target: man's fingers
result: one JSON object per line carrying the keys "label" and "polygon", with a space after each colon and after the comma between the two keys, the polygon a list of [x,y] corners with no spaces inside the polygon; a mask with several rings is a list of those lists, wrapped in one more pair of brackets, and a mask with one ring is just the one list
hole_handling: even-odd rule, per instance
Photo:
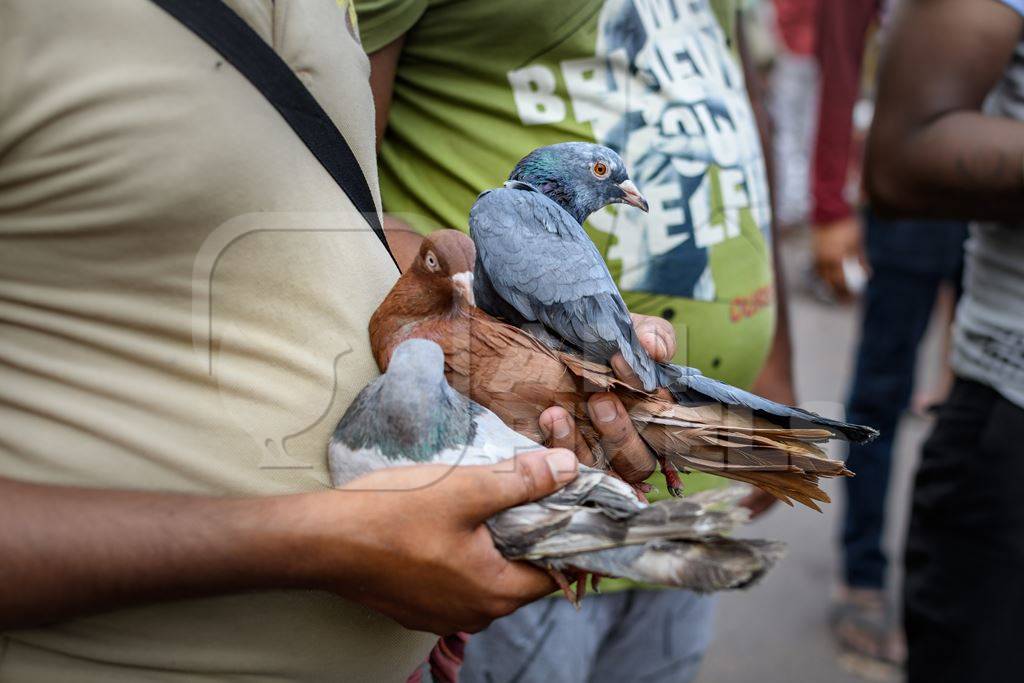
{"label": "man's fingers", "polygon": [[761,489],[753,488],[738,504],[743,507],[746,507],[750,512],[750,519],[754,519],[760,516],[777,503],[778,499]]}
{"label": "man's fingers", "polygon": [[553,448],[564,448],[574,451],[579,462],[588,466],[594,466],[595,460],[591,450],[577,429],[573,417],[564,409],[560,407],[550,407],[539,416],[539,425],[546,438],[546,446]]}
{"label": "man's fingers", "polygon": [[610,363],[614,373],[618,379],[635,389],[642,390],[643,386],[639,378],[626,362],[621,353],[619,351],[611,358]]}
{"label": "man's fingers", "polygon": [[576,477],[578,461],[573,451],[562,449],[532,451],[518,454],[511,460],[489,465],[456,468],[453,478],[457,480],[455,493],[464,499],[469,523],[478,523],[505,509],[536,500],[554,492]]}
{"label": "man's fingers", "polygon": [[635,330],[642,345],[651,357],[656,361],[663,362],[669,361],[676,354],[677,348],[675,328],[667,321],[662,318],[637,314],[631,314]]}
{"label": "man's fingers", "polygon": [[818,263],[818,274],[838,298],[845,300],[849,298],[850,294],[848,290],[846,280],[841,261],[824,261]]}
{"label": "man's fingers", "polygon": [[644,481],[655,470],[656,462],[637,432],[620,400],[614,394],[606,392],[593,395],[588,402],[588,410],[593,424],[601,436],[601,441],[612,467],[628,482]]}
{"label": "man's fingers", "polygon": [[[492,588],[494,592],[517,604],[510,607],[514,610],[526,602],[531,602],[549,594],[558,587],[550,574],[525,562],[511,561],[505,563],[500,571],[495,573],[492,583]],[[489,536],[490,532],[484,527],[480,527],[477,533],[483,533]]]}

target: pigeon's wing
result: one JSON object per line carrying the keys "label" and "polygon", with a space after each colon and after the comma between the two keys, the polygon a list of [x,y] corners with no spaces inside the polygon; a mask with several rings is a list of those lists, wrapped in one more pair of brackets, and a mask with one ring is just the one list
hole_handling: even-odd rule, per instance
{"label": "pigeon's wing", "polygon": [[703,593],[748,587],[762,577],[783,555],[784,547],[781,543],[760,540],[717,537],[695,541],[681,540],[653,541],[640,545],[627,545],[589,552],[546,558],[544,566],[564,571],[579,570],[602,575],[627,578],[639,582],[682,588]]}
{"label": "pigeon's wing", "polygon": [[822,427],[855,443],[864,443],[872,440],[878,435],[878,431],[870,427],[848,423],[824,417],[811,412],[772,401],[714,379],[705,376],[695,368],[659,363],[659,383],[667,388],[681,405],[698,405],[712,402],[749,409],[756,415],[783,426],[809,426]]}
{"label": "pigeon's wing", "polygon": [[733,487],[736,492],[724,497],[705,498],[700,495],[659,501],[650,505],[640,502],[628,485],[606,473],[580,465],[578,476],[561,490],[537,501],[501,511],[487,522],[497,546],[507,558],[535,561],[628,545],[638,545],[654,541],[675,540],[700,540],[727,534],[748,518],[748,510],[737,505],[737,500],[748,491],[746,487]]}
{"label": "pigeon's wing", "polygon": [[502,188],[483,193],[471,209],[469,224],[477,253],[475,292],[479,306],[516,324],[537,322],[588,357],[607,362],[616,351],[621,351],[626,361],[649,391],[656,387],[656,365],[639,344],[626,306],[600,254],[581,226],[555,202],[535,190]]}

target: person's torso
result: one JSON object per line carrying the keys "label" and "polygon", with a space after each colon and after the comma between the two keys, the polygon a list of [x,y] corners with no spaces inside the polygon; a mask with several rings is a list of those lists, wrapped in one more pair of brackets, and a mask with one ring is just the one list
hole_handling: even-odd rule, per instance
{"label": "person's torso", "polygon": [[[407,35],[397,73],[387,132],[381,148],[381,185],[385,209],[424,231],[444,226],[465,229],[469,209],[480,191],[500,185],[516,162],[533,148],[567,140],[591,140],[612,147],[624,157],[633,179],[652,205],[648,215],[629,208],[608,208],[590,218],[587,229],[606,258],[632,311],[669,317],[680,332],[680,360],[737,385],[750,385],[761,367],[774,331],[774,297],[769,236],[770,210],[762,152],[741,69],[721,24],[735,15],[734,3],[628,0],[547,2],[477,2],[455,0],[432,2]],[[385,20],[371,9],[359,17],[362,25]],[[390,3],[369,0],[377,9]]]}
{"label": "person's torso", "polygon": [[[398,274],[381,243],[337,186],[267,101],[225,60],[149,0],[93,0],[67,3],[7,0],[0,10],[0,475],[44,483],[212,494],[269,495],[327,488],[326,445],[335,423],[357,390],[377,374],[365,330],[369,316]],[[257,680],[275,678],[321,681],[343,673],[355,680],[405,679],[435,638],[406,631],[381,616],[322,592],[278,592],[185,601],[124,610],[0,635],[0,681]],[[229,0],[228,4],[283,56],[340,126],[373,188],[376,184],[367,60],[335,0]]]}
{"label": "person's torso", "polygon": [[[972,225],[970,237],[966,243],[964,293],[958,309],[954,338],[953,365],[959,374],[991,386],[1016,404],[1024,406],[1024,221],[1014,223],[980,222]],[[990,95],[986,103],[986,112],[990,115],[1024,120],[1024,41],[1018,47],[1001,81]]]}

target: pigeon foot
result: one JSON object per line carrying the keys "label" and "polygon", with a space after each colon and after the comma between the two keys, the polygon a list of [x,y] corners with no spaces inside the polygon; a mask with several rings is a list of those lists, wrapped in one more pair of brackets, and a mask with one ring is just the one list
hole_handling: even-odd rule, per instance
{"label": "pigeon foot", "polygon": [[683,484],[680,478],[679,473],[675,466],[664,456],[660,455],[658,459],[661,471],[665,478],[668,491],[672,497],[680,497],[683,493]]}
{"label": "pigeon foot", "polygon": [[577,590],[574,591],[571,585],[571,580],[560,570],[548,567],[548,572],[554,579],[563,592],[567,600],[579,611],[582,599],[585,594],[585,575],[573,578],[577,584]]}

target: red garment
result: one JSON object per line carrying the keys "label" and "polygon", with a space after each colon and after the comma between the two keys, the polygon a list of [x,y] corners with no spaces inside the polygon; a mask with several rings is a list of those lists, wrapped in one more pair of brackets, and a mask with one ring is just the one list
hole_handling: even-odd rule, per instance
{"label": "red garment", "polygon": [[[460,669],[464,660],[466,645],[469,639],[469,634],[462,632],[458,632],[440,639],[430,653],[426,662],[422,665],[407,679],[407,683],[423,683],[427,680],[437,683],[457,683]],[[429,678],[423,677],[429,673]]]}
{"label": "red garment", "polygon": [[812,172],[812,224],[819,225],[832,222],[849,216],[852,210],[844,195],[851,150],[853,108],[859,95],[862,63],[868,27],[879,17],[880,5],[879,0],[824,0],[819,8],[818,17],[816,54],[820,71],[820,98],[819,117]]}
{"label": "red garment", "polygon": [[[779,32],[788,51],[794,54],[805,56],[809,56],[814,52],[816,28],[816,17],[820,0],[775,0],[775,10]],[[826,4],[834,0],[824,0]]]}

